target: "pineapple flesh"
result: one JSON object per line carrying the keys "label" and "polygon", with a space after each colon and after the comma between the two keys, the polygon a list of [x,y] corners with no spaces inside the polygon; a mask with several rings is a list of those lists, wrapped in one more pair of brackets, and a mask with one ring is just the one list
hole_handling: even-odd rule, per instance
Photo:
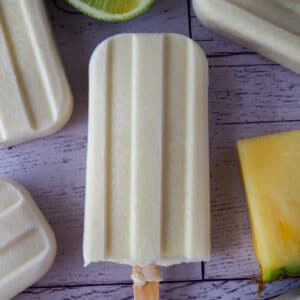
{"label": "pineapple flesh", "polygon": [[250,217],[254,247],[261,271],[262,278],[264,282],[270,282],[288,276],[300,275],[300,130],[252,138],[238,141],[238,150],[242,174]]}

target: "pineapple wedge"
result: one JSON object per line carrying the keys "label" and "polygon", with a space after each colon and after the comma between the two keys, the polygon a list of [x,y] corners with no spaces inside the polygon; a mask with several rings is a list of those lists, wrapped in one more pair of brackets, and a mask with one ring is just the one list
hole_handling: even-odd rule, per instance
{"label": "pineapple wedge", "polygon": [[300,130],[252,138],[238,141],[238,151],[252,229],[253,241],[254,247],[261,271],[262,278],[264,282],[268,282],[276,280],[289,275],[300,275]]}

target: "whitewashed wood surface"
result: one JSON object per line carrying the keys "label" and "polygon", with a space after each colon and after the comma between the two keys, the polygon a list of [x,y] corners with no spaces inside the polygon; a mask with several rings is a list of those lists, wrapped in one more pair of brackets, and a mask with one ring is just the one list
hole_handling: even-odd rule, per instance
{"label": "whitewashed wood surface", "polygon": [[[50,17],[58,44],[75,97],[75,109],[71,120],[65,128],[55,135],[0,151],[0,176],[5,176],[19,181],[29,189],[55,231],[58,242],[58,254],[53,268],[39,283],[16,298],[21,300],[40,299],[132,299],[129,267],[110,263],[100,263],[83,269],[82,250],[82,238],[87,130],[88,82],[87,74],[89,57],[96,45],[109,36],[122,32],[175,32],[190,36],[202,45],[208,56],[210,68],[210,89],[209,93],[211,158],[212,228],[212,259],[209,263],[184,264],[162,269],[165,282],[161,284],[161,299],[256,299],[256,283],[250,279],[257,274],[257,266],[251,243],[251,236],[248,217],[239,172],[235,146],[237,139],[296,128],[300,128],[300,77],[276,64],[263,58],[252,51],[241,47],[201,25],[194,15],[190,3],[186,0],[158,0],[149,12],[126,23],[112,24],[95,21],[76,12],[62,0],[46,0]],[[292,279],[269,284],[262,295],[262,299],[267,299],[300,285],[300,280]]]}

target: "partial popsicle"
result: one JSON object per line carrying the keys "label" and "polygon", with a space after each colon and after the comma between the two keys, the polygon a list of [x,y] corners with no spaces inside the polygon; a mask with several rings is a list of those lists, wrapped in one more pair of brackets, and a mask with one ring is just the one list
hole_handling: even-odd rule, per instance
{"label": "partial popsicle", "polygon": [[256,0],[193,0],[193,4],[194,10],[199,19],[207,26],[235,40],[243,45],[252,49],[265,56],[300,74],[300,0],[267,0],[269,1]]}
{"label": "partial popsicle", "polygon": [[56,252],[56,244],[55,237],[49,225],[25,188],[14,182],[0,178],[0,300],[6,300],[10,299],[40,279],[50,268],[54,260]]}
{"label": "partial popsicle", "polygon": [[0,149],[36,138],[51,134],[63,127],[71,115],[73,103],[71,92],[52,35],[43,1],[31,0],[0,0],[0,100]]}
{"label": "partial popsicle", "polygon": [[84,257],[85,265],[103,260],[142,266],[150,264],[169,265],[185,262],[208,260],[210,256],[210,215],[209,182],[208,119],[208,73],[207,60],[202,50],[195,42],[183,36],[172,34],[126,34],[113,37],[100,44],[94,52],[90,62],[89,123],[84,243]]}

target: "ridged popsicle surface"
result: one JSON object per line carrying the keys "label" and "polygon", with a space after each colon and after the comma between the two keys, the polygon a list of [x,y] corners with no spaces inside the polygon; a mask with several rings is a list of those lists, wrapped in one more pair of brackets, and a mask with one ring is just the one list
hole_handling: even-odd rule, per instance
{"label": "ridged popsicle surface", "polygon": [[228,2],[238,6],[260,17],[265,19],[270,22],[288,31],[297,35],[300,35],[300,2],[297,0],[273,0],[269,1],[253,0],[250,1],[246,0],[227,0]]}
{"label": "ridged popsicle surface", "polygon": [[34,0],[0,0],[0,120],[0,149],[18,143],[49,134],[61,128],[66,122],[70,116],[72,108],[72,97],[68,83],[53,40],[43,2]]}
{"label": "ridged popsicle surface", "polygon": [[236,41],[244,46],[254,50],[272,60],[288,68],[297,73],[300,73],[300,0],[271,0],[267,1],[255,0],[192,0],[195,13],[202,23],[216,31],[221,33]]}
{"label": "ridged popsicle surface", "polygon": [[53,262],[56,251],[56,245],[55,238],[52,231],[46,221],[26,190],[17,184],[0,178],[0,299],[10,299],[37,281],[46,273]]}
{"label": "ridged popsicle surface", "polygon": [[208,112],[207,103],[208,81],[207,61],[200,47],[189,39],[179,35],[165,34],[126,34],[114,37],[105,41],[95,50],[90,63],[90,96],[86,202],[84,244],[84,253],[85,263],[106,260],[130,264],[144,265],[150,263],[168,265],[185,261],[209,260],[210,252],[209,170],[208,143]]}

